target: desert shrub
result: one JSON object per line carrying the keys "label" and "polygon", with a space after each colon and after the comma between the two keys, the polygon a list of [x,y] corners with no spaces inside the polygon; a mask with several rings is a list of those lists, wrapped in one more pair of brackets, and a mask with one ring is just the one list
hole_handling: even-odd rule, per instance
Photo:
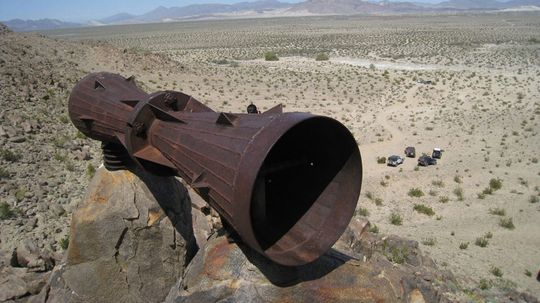
{"label": "desert shrub", "polygon": [[418,212],[429,216],[433,216],[435,213],[432,208],[427,206],[423,204],[415,204],[413,208],[414,210]]}
{"label": "desert shrub", "polygon": [[532,272],[530,270],[526,269],[524,272],[524,273],[527,277],[531,277],[532,276]]}
{"label": "desert shrub", "polygon": [[365,194],[368,199],[373,200],[374,198],[374,194],[372,192],[368,191],[369,192],[365,192],[367,193]]}
{"label": "desert shrub", "polygon": [[383,203],[383,199],[379,197],[378,197],[373,200],[374,202],[377,206],[381,206]]}
{"label": "desert shrub", "polygon": [[532,203],[538,203],[540,199],[539,198],[539,197],[535,195],[531,195],[529,199],[529,202]]}
{"label": "desert shrub", "polygon": [[87,168],[87,169],[86,173],[88,177],[92,178],[95,174],[96,170],[94,166],[90,163],[88,163]]}
{"label": "desert shrub", "polygon": [[483,236],[487,239],[489,239],[493,238],[493,234],[490,232],[488,232]]}
{"label": "desert shrub", "polygon": [[419,197],[424,196],[424,194],[421,189],[417,188],[412,188],[408,191],[408,195],[412,197]]}
{"label": "desert shrub", "polygon": [[3,179],[8,179],[10,175],[8,171],[2,167],[0,167],[0,180]]}
{"label": "desert shrub", "polygon": [[440,196],[439,198],[439,202],[443,203],[447,203],[449,200],[450,199],[446,196]]}
{"label": "desert shrub", "polygon": [[462,242],[461,244],[460,242],[459,248],[463,250],[468,248],[469,242]]}
{"label": "desert shrub", "polygon": [[486,187],[482,192],[482,193],[484,196],[487,195],[492,195],[494,191],[491,187]]}
{"label": "desert shrub", "polygon": [[454,177],[454,182],[458,183],[458,184],[462,183],[462,181],[461,176],[457,175]]}
{"label": "desert shrub", "polygon": [[483,237],[478,237],[480,238],[476,238],[475,242],[475,246],[476,245],[480,247],[486,247],[488,245],[489,241],[487,238]]}
{"label": "desert shrub", "polygon": [[9,204],[5,202],[1,202],[0,205],[0,220],[3,220],[8,219],[14,216],[14,212],[11,209],[11,208]]}
{"label": "desert shrub", "polygon": [[444,187],[444,182],[441,180],[433,180],[432,183],[433,186],[440,187]]}
{"label": "desert shrub", "polygon": [[21,157],[21,155],[17,154],[9,150],[5,149],[0,149],[0,157],[5,160],[10,162],[14,162],[18,161]]}
{"label": "desert shrub", "polygon": [[504,228],[510,229],[511,230],[515,229],[515,226],[511,217],[509,218],[501,218],[499,222],[499,225]]}
{"label": "desert shrub", "polygon": [[489,211],[490,214],[500,216],[505,216],[506,214],[506,213],[505,209],[499,208],[490,208]]}
{"label": "desert shrub", "polygon": [[68,248],[69,244],[69,236],[65,236],[67,237],[62,238],[59,243],[60,247],[64,250],[66,250]]}
{"label": "desert shrub", "polygon": [[481,279],[480,279],[479,283],[479,287],[481,290],[485,290],[491,288],[491,282],[483,278]]}
{"label": "desert shrub", "polygon": [[493,266],[492,266],[490,270],[490,271],[494,276],[498,277],[502,277],[503,275],[502,270],[500,268]]}
{"label": "desert shrub", "polygon": [[502,180],[492,178],[489,183],[489,187],[495,191],[501,189],[502,187]]}
{"label": "desert shrub", "polygon": [[380,164],[385,164],[387,160],[386,157],[382,156],[384,157],[377,157],[377,163]]}
{"label": "desert shrub", "polygon": [[279,59],[276,53],[275,53],[271,51],[264,53],[264,57],[266,61],[278,61]]}
{"label": "desert shrub", "polygon": [[459,187],[458,187],[454,189],[453,193],[455,194],[459,201],[463,201],[464,200],[464,196],[463,189]]}
{"label": "desert shrub", "polygon": [[437,242],[435,238],[425,238],[427,239],[423,239],[421,243],[424,245],[429,246],[434,246]]}
{"label": "desert shrub", "polygon": [[369,231],[376,234],[379,233],[379,229],[377,225],[373,224],[372,224],[369,229]]}
{"label": "desert shrub", "polygon": [[397,213],[392,213],[390,217],[390,223],[394,225],[402,225],[402,216]]}
{"label": "desert shrub", "polygon": [[369,212],[366,208],[362,208],[362,207],[358,209],[357,209],[355,213],[356,213],[356,215],[362,216],[366,217],[369,216]]}
{"label": "desert shrub", "polygon": [[328,61],[329,59],[329,58],[328,54],[327,54],[323,52],[324,53],[321,53],[317,54],[316,58],[314,59],[317,61]]}

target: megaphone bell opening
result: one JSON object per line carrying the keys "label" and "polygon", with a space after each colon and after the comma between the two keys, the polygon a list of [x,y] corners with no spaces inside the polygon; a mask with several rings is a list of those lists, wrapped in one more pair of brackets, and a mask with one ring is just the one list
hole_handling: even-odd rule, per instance
{"label": "megaphone bell opening", "polygon": [[[351,214],[337,211],[327,206],[335,204],[336,208],[341,203],[356,203],[357,197],[344,196],[339,192],[331,192],[335,187],[329,186],[348,163],[357,163],[348,161],[350,157],[359,157],[355,140],[347,129],[340,123],[332,119],[320,117],[303,121],[290,129],[275,143],[265,159],[256,179],[252,194],[251,211],[251,221],[259,245],[265,251],[280,242],[280,252],[295,247],[286,247],[286,243],[304,243],[311,237],[316,236],[323,229],[334,229],[336,225],[325,226],[326,216],[339,215],[330,220],[350,220]],[[285,241],[285,237],[293,238],[297,241]],[[335,230],[338,237],[344,230]],[[352,184],[361,180],[346,180]],[[320,203],[323,207],[314,207],[315,203]],[[322,248],[328,243],[320,243]],[[296,232],[291,231],[297,225]],[[327,201],[331,199],[336,201]]]}

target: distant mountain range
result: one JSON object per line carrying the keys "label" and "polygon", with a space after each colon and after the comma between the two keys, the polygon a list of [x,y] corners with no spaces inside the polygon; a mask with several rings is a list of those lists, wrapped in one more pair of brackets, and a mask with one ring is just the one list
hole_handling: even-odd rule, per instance
{"label": "distant mountain range", "polygon": [[540,0],[512,0],[505,2],[493,0],[450,0],[434,4],[411,2],[395,2],[371,0],[367,1],[357,0],[309,0],[295,4],[289,3],[283,3],[277,0],[264,0],[253,2],[243,2],[232,4],[198,4],[181,7],[165,7],[161,6],[147,13],[140,15],[134,15],[126,13],[122,13],[98,20],[93,20],[86,23],[71,23],[54,19],[26,20],[16,19],[2,22],[15,31],[24,31],[43,30],[74,27],[146,23],[172,22],[185,20],[204,19],[249,18],[281,16],[318,15],[341,15],[390,13],[392,14],[422,12],[434,12],[480,10],[540,10]]}

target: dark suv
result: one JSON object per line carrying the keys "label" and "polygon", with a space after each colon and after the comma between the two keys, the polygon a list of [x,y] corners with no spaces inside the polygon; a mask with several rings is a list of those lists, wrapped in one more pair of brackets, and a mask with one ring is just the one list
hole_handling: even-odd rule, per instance
{"label": "dark suv", "polygon": [[412,157],[413,159],[416,155],[415,147],[409,146],[408,148],[407,146],[404,152],[407,157]]}
{"label": "dark suv", "polygon": [[423,166],[434,165],[437,163],[436,159],[433,158],[429,156],[425,155],[424,155],[420,157],[419,157],[418,161],[418,165]]}

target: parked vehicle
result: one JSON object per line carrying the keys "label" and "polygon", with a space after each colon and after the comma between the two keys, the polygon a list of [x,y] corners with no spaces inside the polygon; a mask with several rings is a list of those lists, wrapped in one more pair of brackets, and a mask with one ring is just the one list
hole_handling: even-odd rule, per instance
{"label": "parked vehicle", "polygon": [[404,152],[407,157],[410,157],[415,158],[416,154],[416,152],[415,147],[410,146],[405,148],[405,152]]}
{"label": "parked vehicle", "polygon": [[432,154],[432,158],[441,159],[442,155],[442,150],[439,148],[434,148]]}
{"label": "parked vehicle", "polygon": [[418,165],[423,166],[434,165],[437,163],[436,159],[433,158],[427,155],[422,155],[424,156],[419,157],[418,161]]}
{"label": "parked vehicle", "polygon": [[394,167],[399,165],[403,163],[404,162],[404,158],[400,156],[396,155],[391,155],[393,156],[388,157],[387,164],[389,166],[394,166]]}

